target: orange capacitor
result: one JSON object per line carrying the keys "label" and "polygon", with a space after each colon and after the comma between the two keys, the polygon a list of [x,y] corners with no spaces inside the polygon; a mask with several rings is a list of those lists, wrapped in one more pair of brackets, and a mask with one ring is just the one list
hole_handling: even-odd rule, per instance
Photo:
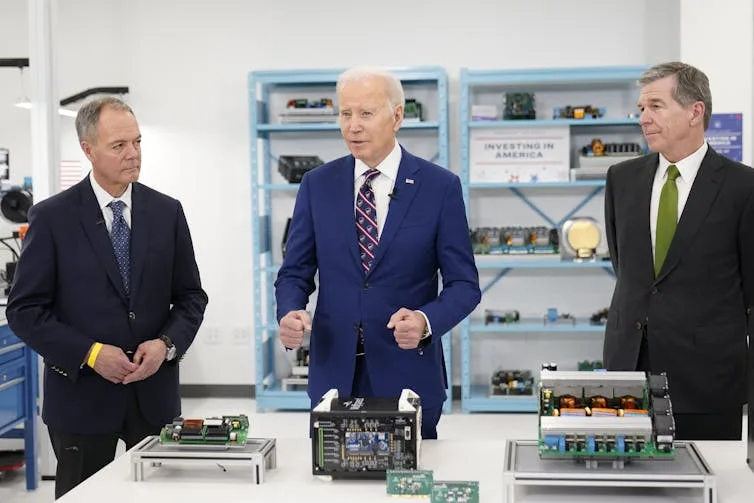
{"label": "orange capacitor", "polygon": [[631,396],[623,396],[625,397],[621,397],[621,407],[624,409],[638,409],[640,408],[635,397]]}
{"label": "orange capacitor", "polygon": [[596,408],[607,408],[607,400],[605,397],[601,396],[591,397],[591,407]]}
{"label": "orange capacitor", "polygon": [[560,397],[560,408],[575,408],[576,406],[576,401],[575,397],[571,396],[564,396]]}

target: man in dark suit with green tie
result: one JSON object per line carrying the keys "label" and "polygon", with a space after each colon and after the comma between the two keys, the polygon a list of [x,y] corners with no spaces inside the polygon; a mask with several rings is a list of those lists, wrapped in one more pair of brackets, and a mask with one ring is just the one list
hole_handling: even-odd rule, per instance
{"label": "man in dark suit with green tie", "polygon": [[751,307],[754,302],[754,169],[719,155],[705,141],[704,133],[710,123],[712,108],[708,78],[698,69],[678,61],[654,66],[640,77],[640,124],[652,154],[612,166],[608,171],[605,196],[606,228],[609,248],[617,280],[610,308],[604,344],[604,359],[607,370],[636,370],[668,373],[677,438],[700,440],[742,439],[742,405],[746,400],[748,380],[747,343]]}

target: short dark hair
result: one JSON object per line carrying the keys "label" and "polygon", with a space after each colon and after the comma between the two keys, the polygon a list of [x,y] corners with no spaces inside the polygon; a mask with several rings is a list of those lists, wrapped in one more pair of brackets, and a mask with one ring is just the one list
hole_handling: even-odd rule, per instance
{"label": "short dark hair", "polygon": [[711,120],[712,108],[712,100],[708,77],[704,72],[693,66],[682,62],[674,61],[655,65],[644,72],[639,79],[639,86],[644,86],[655,81],[672,75],[676,75],[676,84],[673,95],[674,100],[684,107],[688,107],[695,102],[700,101],[704,104],[704,130],[708,128]]}
{"label": "short dark hair", "polygon": [[122,100],[114,96],[102,96],[91,100],[85,103],[80,109],[77,114],[75,122],[76,131],[80,142],[85,140],[93,144],[97,136],[96,132],[101,111],[105,108],[110,108],[121,111],[125,111],[135,115],[131,107]]}

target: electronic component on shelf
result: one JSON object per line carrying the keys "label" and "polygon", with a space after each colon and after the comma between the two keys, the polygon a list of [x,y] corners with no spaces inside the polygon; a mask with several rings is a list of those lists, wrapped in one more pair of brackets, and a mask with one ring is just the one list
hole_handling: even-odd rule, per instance
{"label": "electronic component on shelf", "polygon": [[430,470],[387,470],[386,475],[386,484],[387,494],[391,496],[418,497],[430,497],[432,493],[433,483],[433,472]]}
{"label": "electronic component on shelf", "polygon": [[582,147],[581,152],[581,156],[590,156],[594,157],[607,156],[637,156],[642,155],[643,150],[640,144],[633,142],[605,143],[599,138],[594,138],[589,145]]}
{"label": "electronic component on shelf", "polygon": [[278,172],[290,183],[300,183],[305,173],[314,169],[325,163],[317,156],[279,156],[278,161]]}
{"label": "electronic component on shelf", "polygon": [[569,105],[564,107],[554,108],[553,115],[553,119],[593,119],[605,117],[606,109],[604,108],[597,108],[590,105],[580,106],[571,106]]}
{"label": "electronic component on shelf", "polygon": [[491,377],[490,396],[519,396],[534,395],[535,381],[530,371],[526,370],[496,370]]}
{"label": "electronic component on shelf", "polygon": [[314,476],[326,476],[338,478],[386,479],[387,470],[414,470],[419,468],[421,441],[421,405],[419,395],[405,388],[398,399],[356,397],[338,398],[337,388],[326,393],[310,414],[313,470]]}
{"label": "electronic component on shelf", "polygon": [[564,221],[562,229],[562,240],[560,248],[561,256],[564,260],[583,261],[596,259],[597,253],[597,247],[600,245],[602,236],[599,225],[596,220],[590,217],[575,217]]}
{"label": "electronic component on shelf", "polygon": [[420,122],[424,120],[423,115],[423,109],[422,104],[415,99],[411,98],[405,99],[403,122]]}
{"label": "electronic component on shelf", "polygon": [[485,315],[484,320],[485,325],[494,324],[503,324],[516,323],[520,321],[520,314],[518,310],[492,310],[486,309],[484,312]]}
{"label": "electronic component on shelf", "polygon": [[604,370],[604,366],[602,361],[598,360],[591,361],[585,360],[578,362],[577,367],[577,371],[587,371]]}
{"label": "electronic component on shelf", "polygon": [[504,94],[503,115],[503,120],[536,120],[535,93],[528,93],[512,92]]}
{"label": "electronic component on shelf", "polygon": [[281,384],[283,391],[305,391],[308,386],[309,358],[309,352],[310,350],[308,345],[302,345],[295,351],[295,359],[292,364],[290,375],[281,379]]}
{"label": "electronic component on shelf", "polygon": [[634,458],[673,458],[675,453],[674,443],[675,431],[671,401],[665,374],[646,376],[643,372],[589,371],[562,371],[542,370],[539,383],[539,450],[541,458],[572,459],[582,459],[593,462],[588,467],[601,460],[616,461],[618,467],[623,466],[620,462]]}
{"label": "electronic component on shelf", "polygon": [[575,317],[569,313],[559,313],[556,308],[549,308],[543,318],[544,325],[545,324],[568,323],[569,324],[575,325],[576,323]]}
{"label": "electronic component on shelf", "polygon": [[159,439],[162,444],[180,446],[215,446],[240,447],[246,444],[249,426],[248,416],[242,414],[235,416],[211,417],[204,419],[185,419],[181,417],[175,418],[172,423],[165,425],[161,430]]}
{"label": "electronic component on shelf", "polygon": [[479,503],[479,481],[435,481],[432,490],[431,503]]}
{"label": "electronic component on shelf", "polygon": [[488,254],[492,255],[511,254],[521,255],[536,254],[559,254],[559,238],[557,229],[543,226],[533,227],[484,227],[478,228],[471,232],[472,247],[475,254]]}
{"label": "electronic component on shelf", "polygon": [[595,325],[605,325],[607,322],[609,312],[609,308],[604,308],[592,314],[590,318],[590,324]]}
{"label": "electronic component on shelf", "polygon": [[279,114],[280,122],[284,124],[309,123],[332,123],[337,121],[338,117],[338,113],[336,108],[330,98],[323,98],[319,100],[293,99],[288,101],[285,110]]}
{"label": "electronic component on shelf", "polygon": [[582,180],[605,180],[608,169],[611,165],[643,155],[645,151],[640,144],[633,142],[604,143],[600,138],[594,138],[589,145],[582,146],[579,152],[578,161],[575,167],[571,168],[569,174],[571,181]]}

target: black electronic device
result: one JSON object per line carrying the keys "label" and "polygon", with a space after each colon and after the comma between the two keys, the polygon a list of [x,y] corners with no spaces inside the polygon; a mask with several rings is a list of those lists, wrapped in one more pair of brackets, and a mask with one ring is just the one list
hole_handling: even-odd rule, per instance
{"label": "black electronic device", "polygon": [[325,163],[318,156],[280,156],[278,159],[278,172],[290,183],[300,183],[305,173]]}
{"label": "black electronic device", "polygon": [[320,401],[310,414],[313,475],[338,478],[373,479],[386,479],[388,470],[418,470],[421,442],[421,408],[419,395],[405,388],[399,398],[364,398],[356,397],[338,398],[337,389],[331,389]]}

